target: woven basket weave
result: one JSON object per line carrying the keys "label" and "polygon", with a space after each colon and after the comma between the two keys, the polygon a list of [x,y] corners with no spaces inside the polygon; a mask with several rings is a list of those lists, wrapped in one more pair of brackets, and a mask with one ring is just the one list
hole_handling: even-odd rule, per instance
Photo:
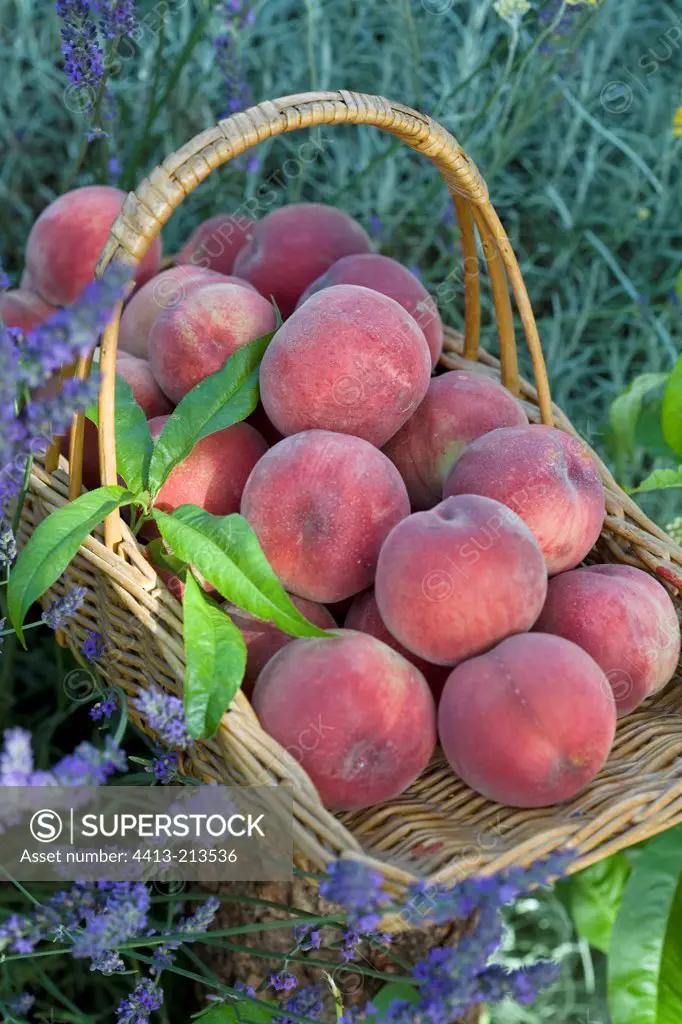
{"label": "woven basket weave", "polygon": [[[374,866],[399,888],[417,878],[445,882],[526,862],[564,846],[575,849],[574,871],[682,821],[682,689],[675,680],[665,691],[620,722],[610,759],[596,780],[580,795],[562,806],[531,811],[506,808],[483,799],[454,777],[441,753],[402,797],[365,811],[335,816],[324,809],[313,785],[294,758],[263,732],[244,694],[238,693],[213,740],[194,743],[183,757],[183,770],[204,780],[243,785],[287,783],[294,785],[294,843],[301,862],[322,869],[334,856],[353,856]],[[178,205],[212,171],[266,139],[300,128],[345,123],[373,125],[388,132],[434,162],[450,192],[459,220],[464,261],[465,336],[447,328],[442,365],[492,374],[523,401],[530,419],[576,433],[564,414],[551,402],[546,371],[535,321],[518,263],[477,168],[453,137],[429,117],[380,97],[341,91],[301,94],[259,104],[204,131],[164,161],[126,199],[98,264],[99,274],[113,260],[136,265]],[[61,637],[77,655],[90,628],[102,634],[107,649],[98,667],[107,683],[120,685],[132,696],[152,682],[179,694],[184,674],[181,606],[159,580],[117,511],[85,542],[65,575],[45,600],[75,584],[87,587],[87,600]],[[682,584],[682,550],[623,493],[596,455],[605,488],[607,513],[602,536],[590,560],[634,564],[657,577],[676,599]],[[35,465],[21,523],[20,542],[42,518],[81,493],[82,419],[77,417],[72,431],[69,463],[50,452],[44,463]],[[114,383],[119,311],[107,328],[101,345],[100,450],[102,484],[115,484]],[[484,254],[494,297],[501,361],[480,349],[479,248]],[[535,387],[519,377],[511,295],[515,300],[532,361]],[[88,374],[90,360],[79,362],[77,373]]]}

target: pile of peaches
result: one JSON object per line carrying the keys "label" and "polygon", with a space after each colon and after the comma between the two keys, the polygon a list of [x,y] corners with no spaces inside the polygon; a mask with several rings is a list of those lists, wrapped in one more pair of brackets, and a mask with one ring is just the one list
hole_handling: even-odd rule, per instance
{"label": "pile of peaches", "polygon": [[[118,365],[157,436],[175,406],[196,384],[221,368],[237,348],[276,329],[260,368],[260,405],[250,418],[201,440],[165,482],[155,503],[167,512],[189,502],[219,516],[240,512],[253,528],[277,577],[307,619],[335,634],[327,639],[295,639],[238,609],[228,608],[247,641],[248,659],[244,687],[265,730],[302,763],[330,810],[353,810],[398,797],[428,765],[438,739],[454,772],[477,793],[516,808],[544,806],[567,800],[583,789],[603,767],[613,742],[616,722],[670,682],[680,657],[680,630],[673,602],[662,585],[639,569],[625,565],[581,565],[600,535],[605,515],[605,497],[597,464],[581,440],[555,428],[530,424],[523,405],[482,368],[437,372],[444,333],[436,305],[414,272],[373,251],[363,227],[337,208],[296,203],[253,220],[237,214],[214,217],[199,226],[169,268],[160,270],[160,245],[157,241],[138,269],[137,286],[121,317]],[[86,286],[124,195],[115,189],[92,186],[68,192],[41,214],[29,236],[21,288],[0,299],[4,322],[29,329]],[[97,487],[97,433],[89,427],[85,455],[85,484]]]}

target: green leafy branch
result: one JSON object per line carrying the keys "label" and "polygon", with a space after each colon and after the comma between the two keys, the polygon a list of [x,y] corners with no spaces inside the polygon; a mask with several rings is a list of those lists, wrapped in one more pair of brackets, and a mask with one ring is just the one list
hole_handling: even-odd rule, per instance
{"label": "green leafy branch", "polygon": [[[247,652],[242,635],[222,606],[204,591],[203,582],[209,583],[224,600],[296,637],[324,637],[328,634],[303,618],[276,577],[249,523],[239,515],[215,516],[195,505],[183,505],[169,515],[153,505],[161,488],[175,467],[185,460],[199,441],[244,419],[255,409],[259,399],[259,364],[273,334],[269,334],[238,349],[219,371],[202,381],[182,399],[154,444],[143,409],[139,407],[127,382],[117,376],[115,430],[117,470],[127,486],[101,487],[54,511],[38,526],[18,557],[9,579],[7,597],[9,618],[22,644],[25,618],[32,604],[48,591],[66,569],[87,537],[115,510],[131,506],[139,516],[138,525],[153,518],[165,543],[153,540],[149,550],[155,564],[184,580],[184,640],[186,667],[184,700],[189,733],[195,739],[213,734],[243,680]],[[86,415],[97,424],[97,410],[93,408]]]}

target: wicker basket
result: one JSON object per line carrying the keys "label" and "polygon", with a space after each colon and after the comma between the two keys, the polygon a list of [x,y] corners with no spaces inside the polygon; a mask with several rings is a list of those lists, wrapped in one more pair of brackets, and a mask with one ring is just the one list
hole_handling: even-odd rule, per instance
{"label": "wicker basket", "polygon": [[[455,778],[440,753],[404,796],[362,812],[335,816],[324,809],[312,783],[296,761],[263,732],[245,696],[239,692],[213,740],[194,743],[184,757],[183,770],[202,779],[249,785],[289,781],[294,787],[294,841],[300,860],[319,869],[341,854],[366,860],[400,888],[416,878],[445,882],[531,860],[563,846],[575,848],[575,870],[682,821],[682,689],[675,680],[666,691],[620,722],[611,757],[597,779],[578,797],[558,807],[528,811],[505,808],[481,798]],[[264,140],[298,128],[345,123],[380,127],[432,160],[451,193],[459,220],[464,261],[465,336],[447,328],[442,365],[492,374],[524,402],[531,421],[553,424],[575,435],[567,418],[551,402],[543,356],[533,313],[515,255],[476,166],[446,129],[420,113],[380,97],[341,91],[300,94],[259,104],[204,131],[163,162],[126,199],[97,267],[100,274],[112,259],[136,265],[178,205],[210,172]],[[107,650],[99,666],[104,678],[133,694],[152,681],[175,694],[181,690],[184,672],[181,606],[159,580],[117,510],[84,544],[56,590],[76,584],[87,587],[87,601],[66,629],[63,640],[78,654],[89,628],[102,633]],[[682,586],[682,552],[620,489],[598,459],[606,492],[607,513],[602,537],[591,558],[635,565],[658,577],[676,598]],[[77,419],[71,434],[70,464],[51,455],[34,469],[20,529],[24,539],[41,519],[81,493],[82,422]],[[114,437],[114,375],[120,308],[105,332],[101,348],[100,444],[102,484],[117,483]],[[501,362],[479,348],[480,307],[477,234],[484,253],[494,296]],[[532,359],[535,387],[519,378],[510,285]],[[89,360],[82,360],[77,373],[89,373]]]}

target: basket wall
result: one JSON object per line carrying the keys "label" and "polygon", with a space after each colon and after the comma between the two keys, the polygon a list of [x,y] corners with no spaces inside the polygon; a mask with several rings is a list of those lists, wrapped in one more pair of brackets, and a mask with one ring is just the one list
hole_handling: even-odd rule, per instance
{"label": "basket wall", "polygon": [[[597,779],[580,796],[558,807],[521,811],[496,805],[472,792],[455,777],[439,751],[421,777],[400,798],[364,811],[334,817],[322,807],[314,787],[296,761],[263,732],[246,698],[239,692],[213,740],[194,743],[183,758],[183,770],[203,780],[245,785],[286,783],[294,786],[295,850],[309,864],[322,869],[334,856],[349,855],[372,863],[399,888],[417,878],[443,882],[526,862],[560,848],[573,847],[576,853],[574,871],[682,821],[682,689],[677,676],[665,691],[620,722],[611,756]],[[181,607],[146,562],[134,537],[122,524],[123,540],[116,555],[105,546],[101,529],[87,540],[60,583],[42,599],[47,603],[73,584],[87,588],[86,603],[64,630],[65,641],[78,657],[88,629],[102,633],[107,650],[97,667],[108,684],[122,686],[131,697],[151,682],[179,694],[184,672]],[[668,588],[680,613],[682,551],[620,491],[606,468],[600,463],[607,499],[607,520],[591,561],[623,561],[651,572]],[[20,545],[40,520],[68,500],[67,466],[64,460],[52,475],[36,465],[21,522]],[[447,329],[443,365],[500,376],[499,361],[481,349],[477,364],[463,358],[464,341],[458,333]],[[532,422],[540,421],[535,387],[522,379],[519,392]],[[559,408],[553,407],[556,426],[575,434],[574,429]]]}

